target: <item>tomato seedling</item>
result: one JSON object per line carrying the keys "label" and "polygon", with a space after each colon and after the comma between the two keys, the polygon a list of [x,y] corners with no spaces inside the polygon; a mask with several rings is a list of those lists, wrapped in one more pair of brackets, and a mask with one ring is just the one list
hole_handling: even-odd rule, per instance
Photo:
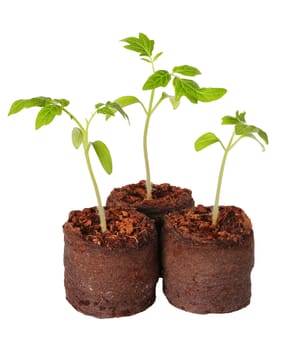
{"label": "tomato seedling", "polygon": [[248,137],[258,142],[262,148],[262,152],[266,150],[264,144],[268,144],[268,136],[264,131],[257,127],[252,125],[248,125],[245,119],[245,112],[241,113],[237,111],[235,117],[231,116],[224,116],[222,119],[222,125],[234,125],[234,130],[232,134],[226,147],[224,145],[222,141],[212,132],[208,132],[202,135],[196,140],[194,145],[196,151],[200,151],[205,148],[215,143],[220,143],[224,151],[224,155],[223,156],[219,173],[216,194],[213,208],[212,219],[212,224],[216,225],[218,217],[219,206],[219,202],[220,194],[224,171],[225,166],[228,154],[236,145],[239,141],[245,137]]}
{"label": "tomato seedling", "polygon": [[110,116],[114,116],[116,112],[120,112],[123,117],[128,120],[128,116],[123,110],[121,106],[115,102],[99,103],[95,106],[95,110],[92,114],[90,118],[85,120],[85,128],[80,122],[66,107],[70,104],[66,99],[54,99],[47,97],[36,97],[29,99],[21,99],[14,102],[11,107],[8,115],[16,114],[25,108],[38,107],[40,108],[35,121],[35,128],[38,129],[51,123],[55,118],[55,117],[64,113],[70,117],[76,124],[72,131],[72,143],[77,150],[82,145],[87,166],[93,185],[96,195],[102,232],[106,231],[107,227],[104,208],[103,207],[99,189],[92,167],[89,153],[91,146],[94,150],[103,168],[107,174],[112,174],[112,160],[110,152],[107,146],[103,142],[99,140],[92,142],[89,141],[89,130],[91,122],[97,114],[104,114],[108,120]]}
{"label": "tomato seedling", "polygon": [[[202,74],[196,67],[188,65],[175,66],[171,71],[165,70],[156,70],[155,63],[163,52],[153,53],[155,41],[151,40],[143,33],[139,33],[139,37],[129,37],[121,40],[127,44],[124,47],[129,50],[137,52],[143,61],[147,62],[151,66],[152,73],[144,83],[142,90],[150,91],[148,103],[144,104],[141,100],[134,96],[122,96],[114,101],[123,107],[138,103],[141,105],[146,117],[145,120],[143,136],[143,149],[146,177],[146,199],[151,199],[151,177],[147,143],[149,126],[151,117],[163,100],[167,99],[171,102],[173,109],[177,109],[183,96],[187,98],[191,103],[204,102],[209,102],[217,100],[226,93],[226,89],[222,88],[205,88],[201,87],[193,80],[185,77],[192,77]],[[158,88],[164,88],[168,86],[171,81],[175,92],[168,94],[164,91],[156,98],[155,94]]]}

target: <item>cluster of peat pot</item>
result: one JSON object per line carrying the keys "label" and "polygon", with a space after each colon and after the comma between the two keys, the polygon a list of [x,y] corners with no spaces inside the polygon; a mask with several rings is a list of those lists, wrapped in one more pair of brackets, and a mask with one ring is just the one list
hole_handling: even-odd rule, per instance
{"label": "cluster of peat pot", "polygon": [[85,314],[101,318],[117,317],[132,315],[144,310],[154,303],[156,284],[160,276],[163,278],[163,292],[171,304],[183,310],[200,314],[233,312],[250,304],[251,290],[250,275],[254,261],[254,247],[252,226],[250,220],[241,208],[230,206],[220,207],[217,225],[211,223],[212,207],[194,206],[191,191],[167,184],[153,185],[151,200],[145,200],[145,183],[142,181],[136,184],[114,189],[108,197],[106,205],[107,232],[101,233],[97,208],[88,208],[81,211],[72,211],[63,227],[65,242],[64,261],[66,298],[74,308]]}

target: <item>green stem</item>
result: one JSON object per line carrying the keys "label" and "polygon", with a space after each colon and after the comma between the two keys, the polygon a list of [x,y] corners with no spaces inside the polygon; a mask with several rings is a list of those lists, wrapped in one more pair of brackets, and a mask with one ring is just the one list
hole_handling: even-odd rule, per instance
{"label": "green stem", "polygon": [[82,125],[74,115],[66,109],[64,107],[63,110],[67,115],[69,115],[72,120],[74,120],[74,121],[82,131],[84,131],[84,127]]}
{"label": "green stem", "polygon": [[[161,101],[158,102],[154,108],[153,107],[155,91],[155,89],[154,88],[151,92],[148,110],[147,111],[144,107],[146,114],[146,119],[144,128],[143,141],[143,149],[145,165],[146,175],[146,199],[149,200],[152,198],[152,193],[151,178],[149,161],[148,152],[147,142],[149,125],[151,116],[156,108],[159,104]],[[150,56],[149,58],[151,62],[152,70],[154,73],[155,71],[154,62],[152,58]]]}
{"label": "green stem", "polygon": [[89,130],[89,126],[92,120],[96,114],[96,112],[94,112],[89,120],[87,120],[86,125],[86,129],[85,129],[75,116],[68,111],[67,109],[63,108],[64,112],[69,115],[72,120],[76,123],[81,130],[83,135],[83,145],[85,158],[87,166],[92,182],[95,192],[97,200],[99,216],[100,218],[101,227],[101,231],[104,232],[107,230],[107,225],[105,216],[105,212],[103,207],[99,189],[96,180],[91,164],[89,153],[90,146],[88,134]]}
{"label": "green stem", "polygon": [[89,172],[94,188],[96,195],[98,206],[98,210],[100,219],[101,227],[101,231],[104,232],[107,230],[107,226],[104,208],[103,207],[101,198],[98,186],[95,177],[94,173],[92,169],[91,163],[89,155],[89,144],[85,142],[84,145],[84,153],[87,165]]}
{"label": "green stem", "polygon": [[143,141],[143,148],[145,165],[146,173],[146,199],[148,200],[152,198],[151,185],[151,179],[149,162],[148,151],[147,142],[149,125],[151,116],[153,111],[152,109],[153,105],[155,90],[154,88],[151,93],[148,111],[147,112],[145,124],[144,128]]}
{"label": "green stem", "polygon": [[230,149],[230,150],[245,136],[242,135],[240,136],[239,137],[236,141],[231,144]]}
{"label": "green stem", "polygon": [[84,133],[84,139],[83,143],[84,149],[84,153],[89,173],[92,181],[96,196],[97,200],[99,216],[100,217],[101,231],[104,233],[107,229],[107,225],[106,221],[105,212],[102,202],[98,185],[92,168],[90,159],[89,154],[90,144],[88,140],[89,139],[88,134],[89,130],[89,126],[92,120],[96,114],[96,112],[94,112],[91,117],[87,122],[86,125],[86,129]]}
{"label": "green stem", "polygon": [[151,189],[151,179],[149,161],[148,152],[147,141],[150,119],[152,115],[156,109],[164,99],[165,98],[161,97],[154,107],[153,105],[154,97],[155,90],[156,89],[152,90],[150,100],[148,112],[144,107],[144,109],[146,113],[146,120],[144,129],[143,142],[143,147],[145,164],[146,172],[146,199],[150,199],[152,198]]}
{"label": "green stem", "polygon": [[233,140],[235,135],[235,131],[233,133],[226,148],[224,149],[224,153],[219,173],[218,177],[218,181],[216,193],[213,210],[212,217],[212,224],[215,225],[217,224],[218,215],[219,211],[219,203],[221,188],[223,177],[227,156],[232,147]]}

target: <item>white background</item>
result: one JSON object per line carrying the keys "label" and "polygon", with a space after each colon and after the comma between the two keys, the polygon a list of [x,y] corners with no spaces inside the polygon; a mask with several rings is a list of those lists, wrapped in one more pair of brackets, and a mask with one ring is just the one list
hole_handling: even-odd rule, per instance
{"label": "white background", "polygon": [[[156,348],[213,349],[298,349],[299,280],[298,267],[298,135],[298,38],[299,28],[297,0],[219,1],[214,0],[152,1],[3,0],[0,5],[0,200],[1,230],[0,255],[1,285],[0,289],[1,349],[152,349]],[[43,95],[71,100],[69,109],[82,121],[92,113],[95,103],[114,99],[122,95],[135,95],[148,102],[148,93],[141,92],[141,87],[150,73],[150,67],[139,59],[137,54],[124,49],[120,39],[137,34],[143,32],[156,42],[156,52],[165,52],[157,63],[157,69],[170,69],[176,65],[187,64],[197,66],[203,74],[196,79],[202,87],[225,87],[229,91],[224,98],[214,103],[191,105],[185,98],[175,113],[166,102],[151,119],[149,146],[153,183],[167,182],[192,189],[196,203],[212,204],[222,152],[218,144],[200,153],[194,151],[193,144],[196,138],[206,131],[213,131],[226,142],[232,129],[220,126],[221,116],[245,110],[248,122],[257,125],[268,132],[270,143],[264,154],[256,143],[246,139],[229,155],[220,203],[239,205],[251,218],[254,226],[256,245],[256,264],[252,275],[253,293],[251,305],[238,312],[222,315],[194,315],[171,307],[161,291],[161,281],[157,287],[157,301],[150,309],[137,315],[118,319],[101,320],[79,314],[65,301],[63,282],[63,241],[62,226],[70,210],[95,205],[95,198],[81,150],[75,151],[70,140],[72,123],[67,116],[58,117],[50,126],[34,131],[36,110],[32,109],[8,118],[7,114],[13,100]],[[110,147],[114,162],[114,172],[109,178],[96,162],[95,168],[104,201],[113,187],[136,182],[144,178],[142,151],[143,113],[137,106],[127,110],[131,118],[131,127],[120,116],[106,122],[100,116],[94,126],[92,137],[102,139]]]}

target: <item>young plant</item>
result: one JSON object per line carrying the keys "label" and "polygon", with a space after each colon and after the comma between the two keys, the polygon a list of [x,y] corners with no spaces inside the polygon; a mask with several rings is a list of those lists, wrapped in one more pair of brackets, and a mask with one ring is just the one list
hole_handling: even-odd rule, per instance
{"label": "young plant", "polygon": [[223,149],[224,153],[219,173],[216,193],[213,210],[212,219],[212,224],[216,225],[218,217],[219,203],[220,194],[223,177],[224,170],[228,154],[236,145],[239,141],[245,137],[248,137],[256,141],[261,145],[262,151],[265,151],[265,147],[264,144],[268,144],[268,138],[267,133],[255,126],[247,124],[245,118],[245,112],[241,113],[237,111],[235,117],[231,116],[224,116],[222,119],[222,125],[234,125],[234,130],[232,134],[226,147],[224,145],[220,139],[212,132],[208,132],[199,137],[195,142],[194,146],[196,151],[200,151],[205,148],[215,143],[219,142]]}
{"label": "young plant", "polygon": [[[144,104],[136,96],[122,96],[114,101],[123,107],[139,103],[143,109],[146,117],[145,121],[143,137],[143,148],[146,176],[146,199],[151,199],[151,178],[147,143],[149,126],[151,117],[163,100],[167,99],[171,102],[173,109],[177,109],[183,96],[187,98],[190,102],[195,104],[199,101],[204,102],[209,102],[214,101],[222,97],[227,91],[222,88],[206,88],[200,87],[194,80],[184,77],[193,77],[201,74],[197,68],[189,65],[185,65],[175,66],[171,71],[165,70],[156,70],[155,63],[163,52],[153,53],[155,40],[150,40],[145,34],[140,33],[138,37],[130,37],[120,40],[128,44],[123,47],[129,50],[137,52],[143,61],[147,62],[151,66],[152,73],[145,82],[141,90],[150,91],[148,103]],[[155,93],[158,88],[166,88],[172,80],[174,92],[170,95],[165,92],[160,93],[156,99]]]}
{"label": "young plant", "polygon": [[103,142],[99,140],[92,142],[89,141],[89,130],[91,122],[97,114],[104,114],[107,120],[117,112],[120,112],[125,119],[129,119],[126,114],[121,107],[121,106],[114,102],[99,103],[95,106],[95,110],[92,114],[90,118],[85,120],[85,128],[78,120],[66,107],[70,104],[66,99],[54,99],[47,97],[34,97],[36,98],[16,100],[11,107],[8,115],[16,114],[25,108],[38,107],[40,108],[35,121],[35,128],[36,130],[51,123],[55,117],[64,113],[70,117],[76,124],[72,131],[72,143],[77,150],[82,145],[87,166],[96,195],[102,232],[106,232],[107,228],[104,208],[103,207],[99,189],[92,167],[89,153],[91,146],[94,150],[103,168],[108,174],[112,174],[112,160],[110,152],[107,146]]}

